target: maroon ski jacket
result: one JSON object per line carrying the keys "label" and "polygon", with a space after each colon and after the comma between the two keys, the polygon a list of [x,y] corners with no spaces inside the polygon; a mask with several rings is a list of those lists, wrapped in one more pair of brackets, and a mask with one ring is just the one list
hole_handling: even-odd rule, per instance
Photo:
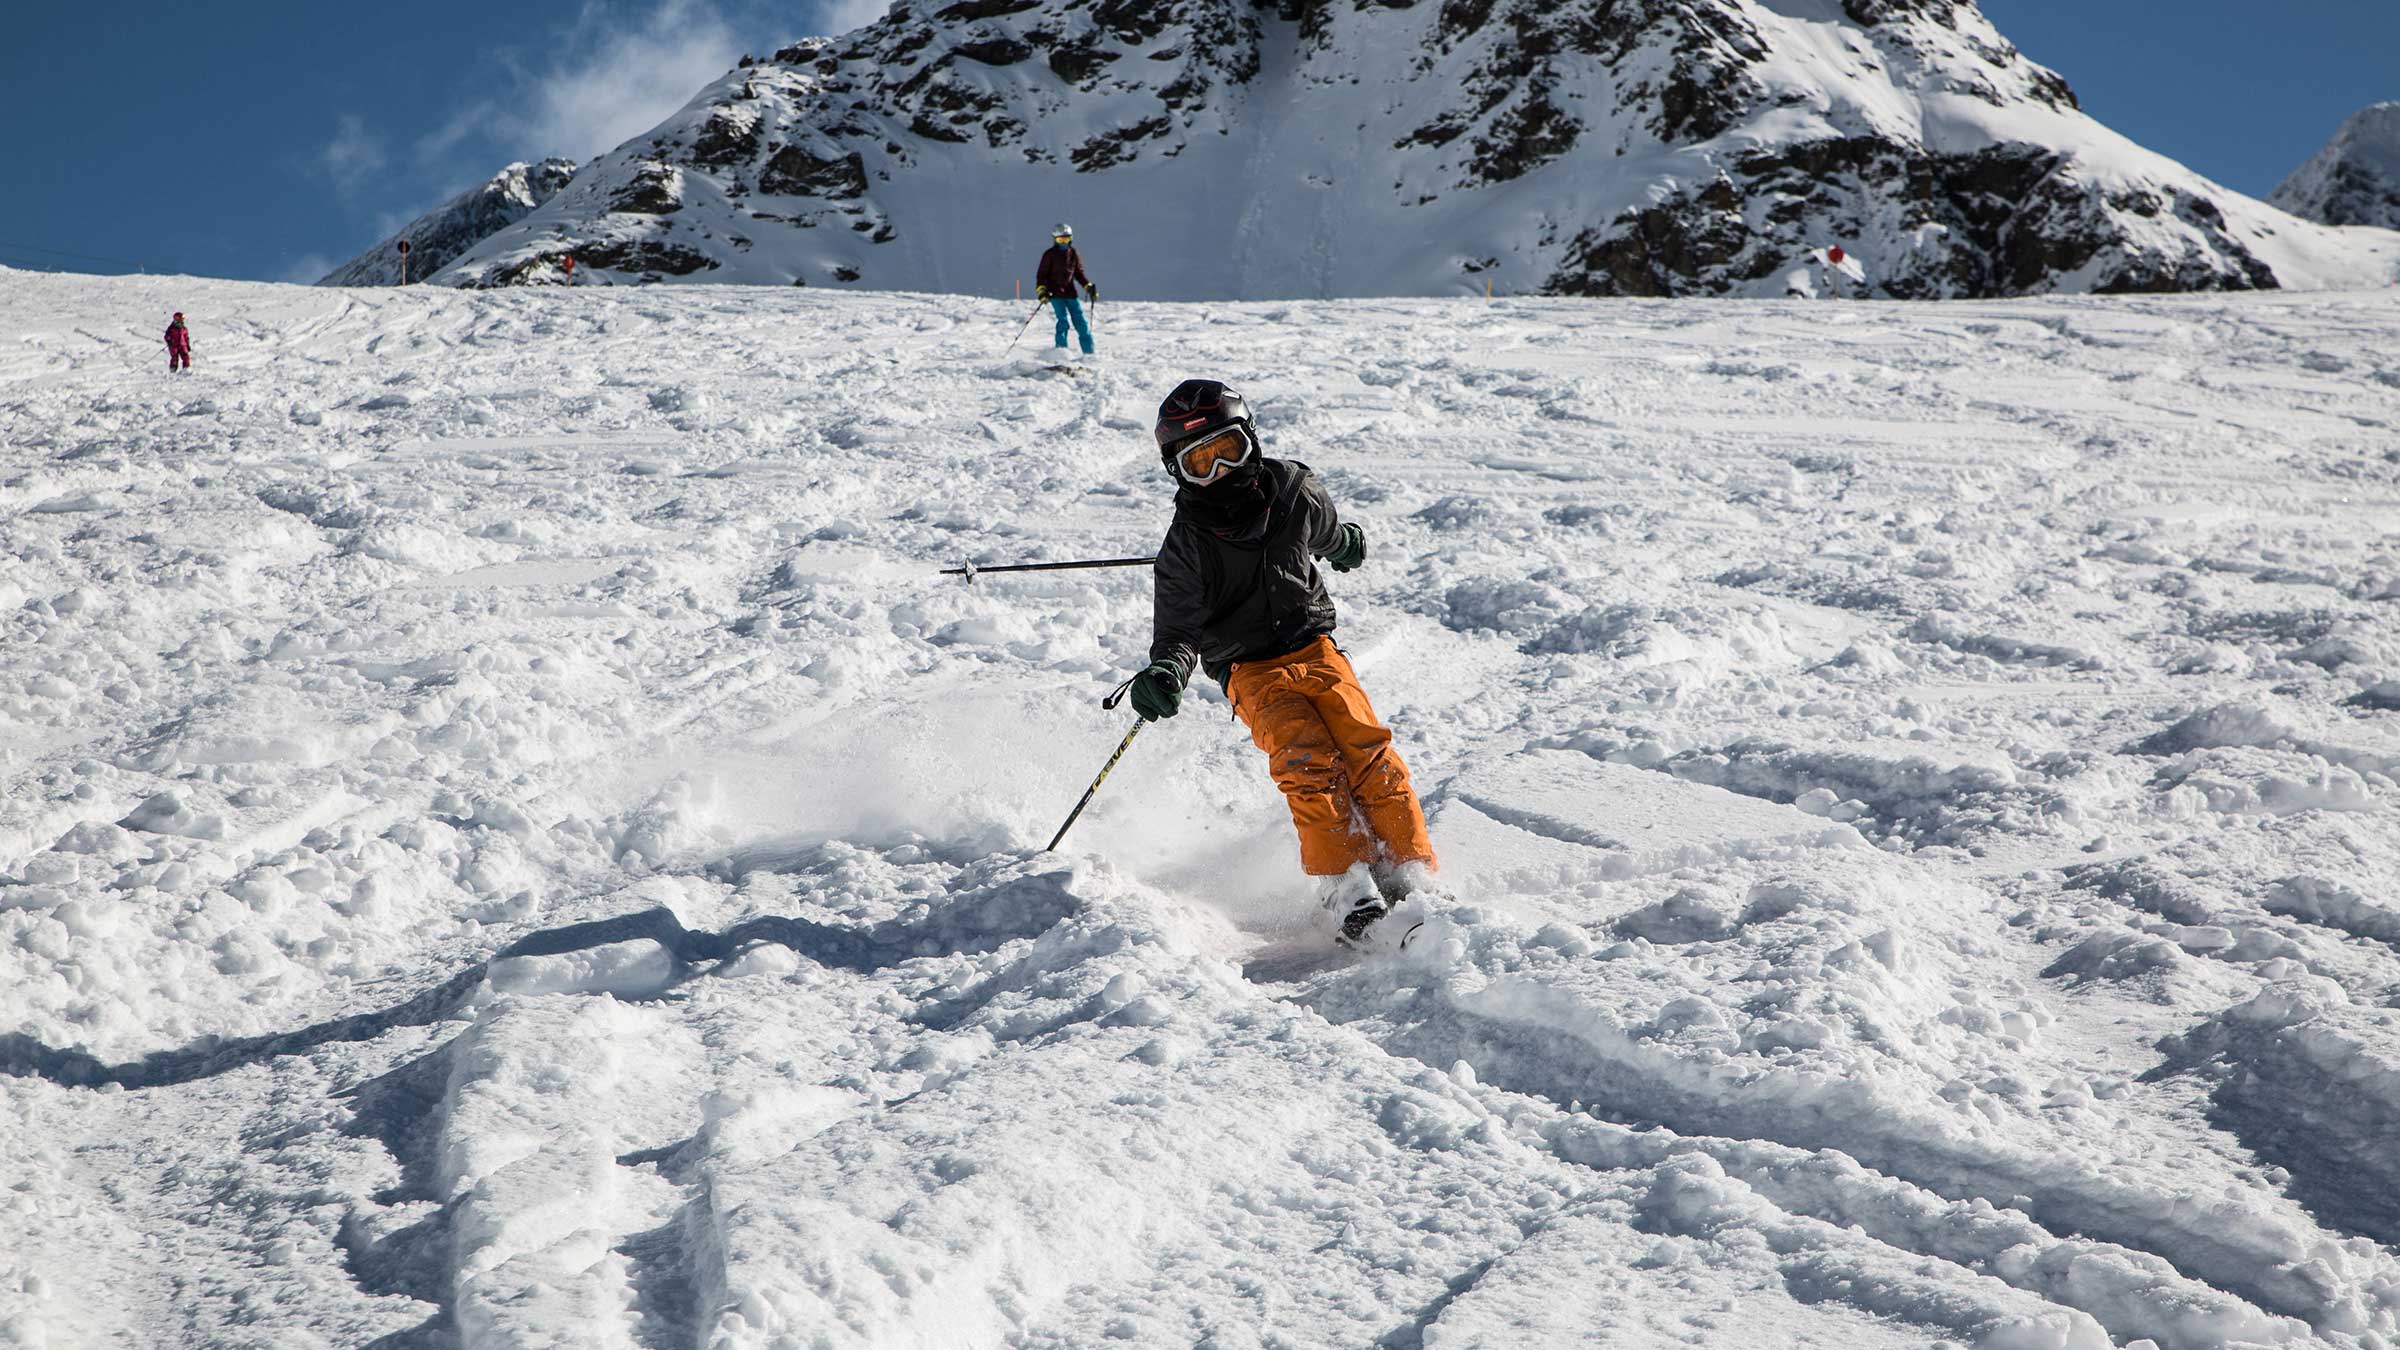
{"label": "maroon ski jacket", "polygon": [[180,323],[172,323],[165,332],[165,343],[172,354],[188,354],[190,350],[190,337],[188,328]]}
{"label": "maroon ski jacket", "polygon": [[1055,244],[1044,252],[1037,270],[1037,287],[1054,296],[1073,296],[1077,282],[1088,289],[1092,284],[1085,271],[1078,252],[1072,245],[1061,246]]}

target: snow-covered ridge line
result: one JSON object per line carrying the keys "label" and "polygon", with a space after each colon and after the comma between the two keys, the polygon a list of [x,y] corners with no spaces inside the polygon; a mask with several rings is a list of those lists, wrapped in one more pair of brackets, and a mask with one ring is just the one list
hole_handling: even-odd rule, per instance
{"label": "snow-covered ridge line", "polygon": [[729,73],[656,128],[603,156],[542,211],[480,244],[439,279],[479,287],[558,282],[571,254],[592,282],[681,281],[1012,294],[1057,218],[1077,222],[1095,277],[1112,298],[1203,299],[1427,294],[1734,295],[1840,292],[1904,298],[2384,285],[2400,278],[2400,235],[2309,226],[2124,140],[2082,113],[2063,79],[2023,57],[1973,4],[1640,0],[1589,11],[1533,0],[1345,5],[1299,0],[1171,0],[1145,5],[901,0],[874,24],[838,38],[805,40]]}

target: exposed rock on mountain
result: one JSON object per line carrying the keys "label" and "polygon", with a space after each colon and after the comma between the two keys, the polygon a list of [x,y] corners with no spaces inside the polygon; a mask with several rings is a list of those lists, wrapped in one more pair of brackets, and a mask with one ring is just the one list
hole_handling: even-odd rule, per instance
{"label": "exposed rock on mountain", "polygon": [[2355,115],[2329,143],[2273,192],[2268,200],[2296,216],[2329,225],[2400,229],[2400,101],[2375,104]]}
{"label": "exposed rock on mountain", "polygon": [[411,245],[406,276],[412,282],[427,279],[477,243],[523,219],[565,187],[573,179],[578,165],[563,159],[547,159],[537,163],[513,163],[490,180],[452,198],[408,224],[402,230],[326,276],[317,284],[343,286],[395,285],[402,281],[402,269],[397,244],[404,239]]}
{"label": "exposed rock on mountain", "polygon": [[1791,267],[1836,242],[1862,263],[1869,295],[1927,297],[2380,283],[2400,264],[2400,238],[2348,236],[2304,225],[2129,143],[2083,115],[2064,80],[2018,53],[1967,0],[1140,0],[900,0],[881,21],[844,37],[803,41],[732,72],[654,130],[604,157],[543,211],[475,247],[440,279],[485,286],[544,275],[569,250],[601,280],[705,280],[1002,293],[1028,275],[1052,219],[1076,222],[1087,261],[1112,296],[1191,299],[1442,293],[1495,287],[1505,293],[1782,296]]}

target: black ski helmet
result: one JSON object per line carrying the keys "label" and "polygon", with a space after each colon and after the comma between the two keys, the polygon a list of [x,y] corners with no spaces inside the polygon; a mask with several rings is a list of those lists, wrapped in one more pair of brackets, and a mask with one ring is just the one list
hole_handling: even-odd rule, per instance
{"label": "black ski helmet", "polygon": [[1161,402],[1154,432],[1163,466],[1173,473],[1176,450],[1187,441],[1238,424],[1256,440],[1253,420],[1243,396],[1218,380],[1188,379],[1182,382]]}

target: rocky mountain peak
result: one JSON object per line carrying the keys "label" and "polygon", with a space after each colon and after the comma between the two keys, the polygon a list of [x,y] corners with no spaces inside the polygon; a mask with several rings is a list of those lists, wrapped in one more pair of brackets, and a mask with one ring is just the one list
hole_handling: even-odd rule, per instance
{"label": "rocky mountain peak", "polygon": [[1028,274],[1049,220],[1076,219],[1088,262],[1114,296],[1190,299],[1503,291],[1598,295],[1782,295],[1792,266],[1835,242],[1861,262],[1867,294],[1901,297],[2272,287],[2288,265],[2312,281],[2371,270],[2325,239],[2109,132],[2083,114],[2065,80],[2021,55],[1967,0],[1225,0],[900,0],[877,22],[843,37],[802,41],[730,73],[657,128],[604,157],[540,213],[472,249],[441,280],[491,286],[538,278],[569,249],[601,280],[698,280],[1004,293]]}
{"label": "rocky mountain peak", "polygon": [[2273,192],[2268,200],[2292,214],[2327,225],[2400,229],[2400,101],[2375,104],[2354,115],[2329,143]]}
{"label": "rocky mountain peak", "polygon": [[511,164],[490,179],[447,200],[322,279],[318,284],[342,286],[396,285],[403,279],[397,244],[404,239],[411,245],[406,275],[411,282],[430,278],[474,245],[521,220],[562,190],[574,177],[578,166],[570,160],[556,158]]}

